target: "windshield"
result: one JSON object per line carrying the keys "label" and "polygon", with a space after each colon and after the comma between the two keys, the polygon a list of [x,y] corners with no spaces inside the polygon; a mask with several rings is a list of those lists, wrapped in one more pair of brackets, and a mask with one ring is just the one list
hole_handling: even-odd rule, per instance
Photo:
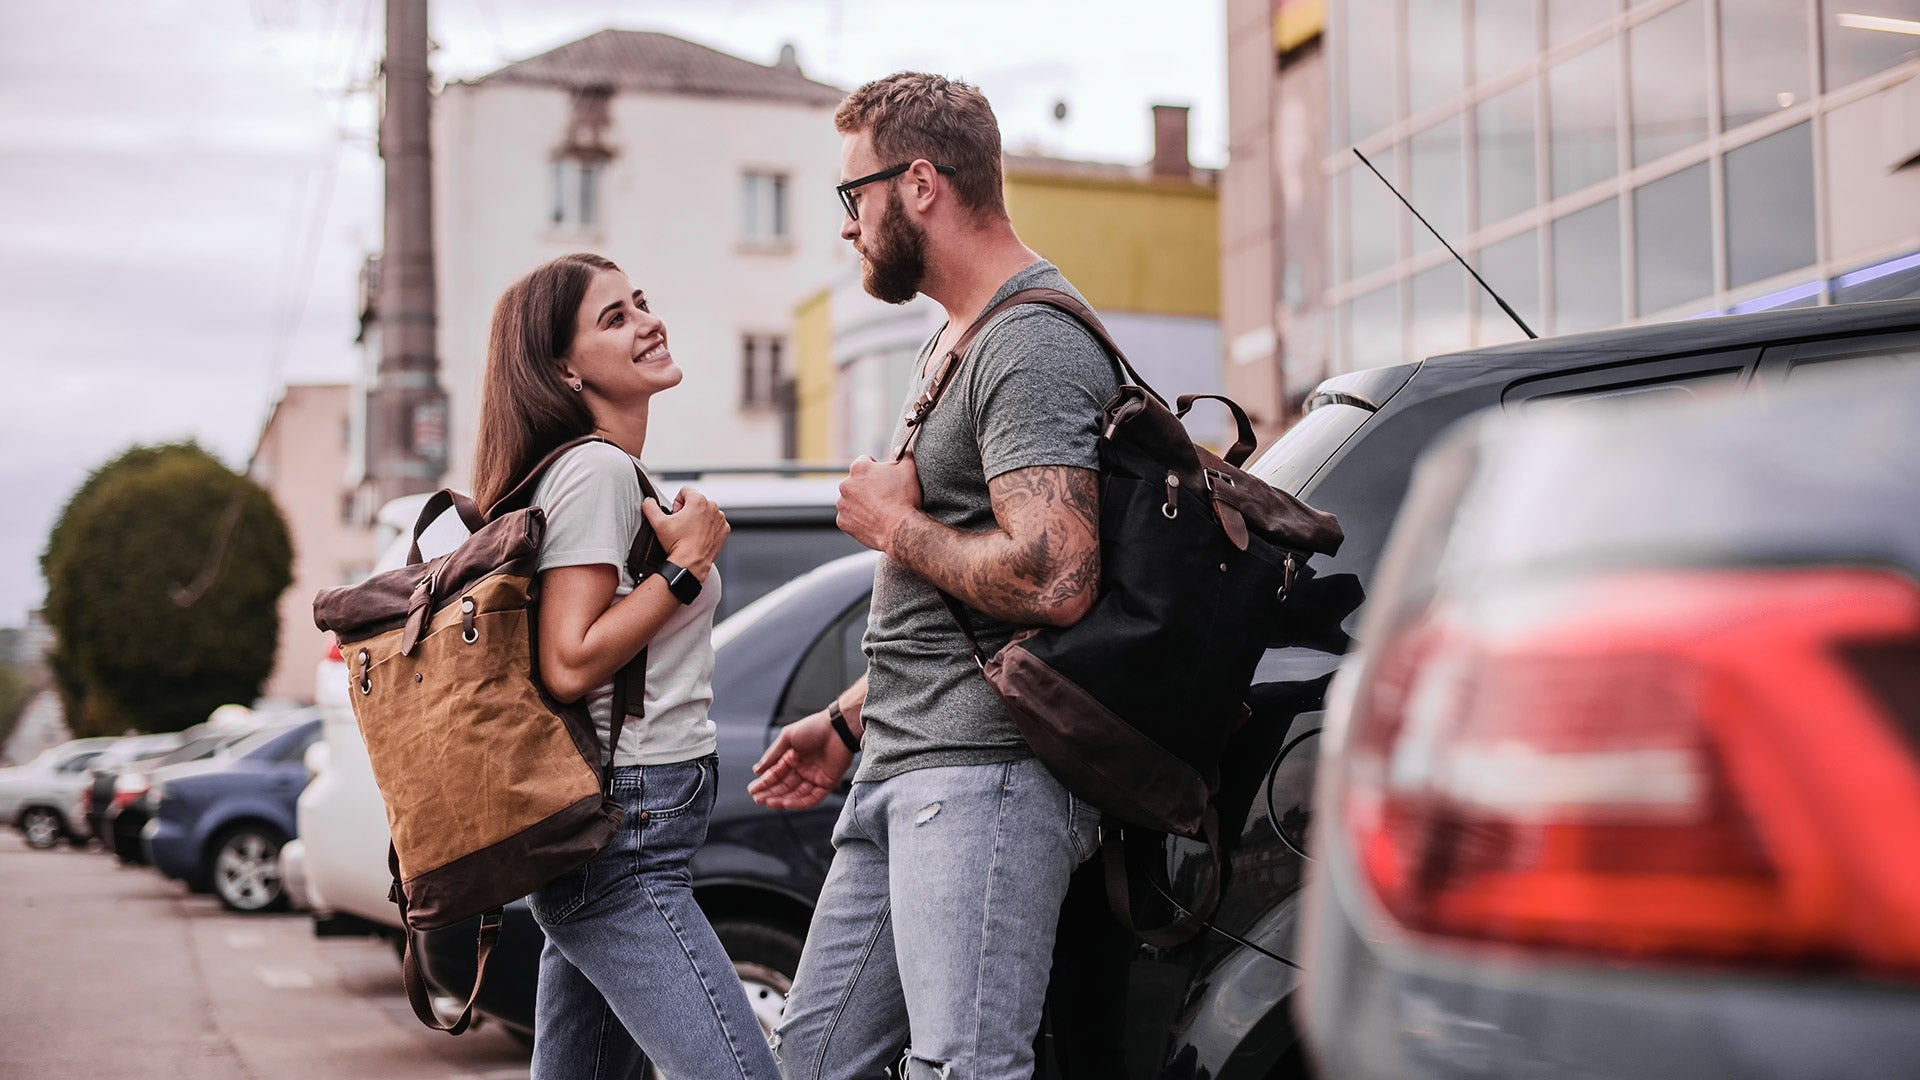
{"label": "windshield", "polygon": [[221,744],[242,736],[207,735],[190,741],[170,752],[157,763],[162,766],[198,760],[211,755]]}
{"label": "windshield", "polygon": [[1307,482],[1372,414],[1368,410],[1341,402],[1329,402],[1311,410],[1247,468],[1248,472],[1276,488],[1297,496]]}
{"label": "windshield", "polygon": [[238,758],[247,756],[261,747],[278,739],[297,727],[305,718],[298,721],[277,723],[239,736],[233,741],[221,748],[224,756]]}

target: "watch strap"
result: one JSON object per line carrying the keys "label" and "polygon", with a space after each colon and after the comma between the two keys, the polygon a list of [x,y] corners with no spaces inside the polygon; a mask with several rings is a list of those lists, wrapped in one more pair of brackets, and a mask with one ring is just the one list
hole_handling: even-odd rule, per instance
{"label": "watch strap", "polygon": [[661,562],[659,570],[670,591],[683,605],[693,603],[701,593],[702,583],[689,571],[668,559]]}
{"label": "watch strap", "polygon": [[843,743],[851,753],[859,754],[861,745],[851,732],[850,726],[836,698],[829,703],[826,710],[830,724]]}

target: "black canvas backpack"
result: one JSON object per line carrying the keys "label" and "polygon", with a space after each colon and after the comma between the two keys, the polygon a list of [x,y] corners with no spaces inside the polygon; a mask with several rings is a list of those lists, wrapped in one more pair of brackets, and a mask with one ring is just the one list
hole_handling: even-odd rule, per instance
{"label": "black canvas backpack", "polygon": [[[1038,287],[1017,292],[979,316],[946,355],[907,418],[909,432],[895,460],[910,452],[923,423],[963,363],[975,339],[1002,313],[1020,304],[1048,304],[1076,318],[1099,340],[1120,373],[1120,390],[1105,408],[1100,442],[1100,589],[1092,608],[1073,626],[1024,630],[991,657],[982,652],[964,604],[941,594],[973,648],[976,661],[1035,753],[1070,791],[1101,809],[1109,897],[1117,917],[1149,945],[1172,946],[1197,935],[1219,902],[1222,838],[1213,798],[1227,741],[1249,715],[1244,701],[1275,621],[1284,620],[1290,587],[1312,553],[1334,554],[1343,537],[1336,519],[1240,470],[1256,444],[1250,420],[1240,405],[1218,395],[1184,395],[1173,410],[1140,379],[1091,309],[1066,292]],[[1137,925],[1132,884],[1154,871],[1165,833],[1207,842],[1212,855],[1211,873],[1196,884],[1196,895],[1159,926]],[[1235,418],[1237,442],[1221,457],[1194,443],[1179,420],[1202,397],[1224,402]]]}

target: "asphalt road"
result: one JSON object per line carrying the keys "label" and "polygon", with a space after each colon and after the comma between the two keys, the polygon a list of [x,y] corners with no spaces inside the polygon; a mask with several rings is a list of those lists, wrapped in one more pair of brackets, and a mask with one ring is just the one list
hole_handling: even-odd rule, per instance
{"label": "asphalt road", "polygon": [[495,1024],[455,1038],[421,1027],[407,1004],[394,951],[374,938],[316,939],[307,915],[239,916],[146,868],[123,867],[99,849],[31,851],[13,828],[0,829],[0,1080],[38,1080],[67,1077],[218,1080],[443,1080],[448,1077],[521,1080],[527,1076],[527,1053]]}

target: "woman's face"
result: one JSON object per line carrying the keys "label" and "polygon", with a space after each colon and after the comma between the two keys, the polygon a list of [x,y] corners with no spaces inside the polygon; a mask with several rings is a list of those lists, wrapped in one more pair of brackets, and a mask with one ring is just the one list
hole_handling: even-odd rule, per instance
{"label": "woman's face", "polygon": [[684,375],[669,353],[664,322],[646,310],[644,297],[619,270],[600,270],[592,278],[578,312],[575,336],[570,353],[560,361],[568,384],[581,383],[588,398],[618,405],[640,401],[678,384]]}

